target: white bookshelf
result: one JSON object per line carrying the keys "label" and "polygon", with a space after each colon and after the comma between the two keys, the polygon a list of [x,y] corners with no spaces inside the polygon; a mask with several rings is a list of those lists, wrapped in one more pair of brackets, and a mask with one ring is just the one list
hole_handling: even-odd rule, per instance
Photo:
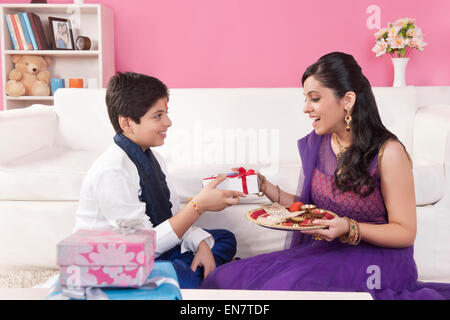
{"label": "white bookshelf", "polygon": [[[5,89],[9,73],[13,68],[12,57],[17,54],[24,55],[38,55],[51,56],[52,62],[48,69],[53,78],[64,78],[66,87],[68,87],[68,78],[82,78],[86,88],[88,78],[96,78],[100,87],[106,87],[109,79],[115,73],[113,17],[112,9],[100,4],[85,4],[81,5],[67,4],[4,4],[0,6],[1,32],[1,54],[3,89],[2,93],[3,105],[4,110],[22,108],[35,104],[53,105],[53,96],[31,96],[11,97],[6,95]],[[33,12],[40,17],[48,42],[52,40],[48,20],[48,16],[63,18],[71,20],[74,42],[79,35],[86,36],[91,39],[91,50],[14,50],[5,19],[5,14],[14,14],[19,12]]]}

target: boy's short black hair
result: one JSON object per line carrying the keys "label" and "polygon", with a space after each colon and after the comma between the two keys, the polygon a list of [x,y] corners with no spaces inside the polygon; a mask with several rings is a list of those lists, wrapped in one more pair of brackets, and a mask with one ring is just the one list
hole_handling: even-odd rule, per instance
{"label": "boy's short black hair", "polygon": [[119,116],[129,117],[135,122],[139,124],[142,116],[161,98],[168,98],[169,95],[167,86],[158,79],[147,75],[131,72],[119,73],[110,78],[106,94],[106,103],[109,117],[116,133],[120,133],[123,131],[120,126],[119,121]]}

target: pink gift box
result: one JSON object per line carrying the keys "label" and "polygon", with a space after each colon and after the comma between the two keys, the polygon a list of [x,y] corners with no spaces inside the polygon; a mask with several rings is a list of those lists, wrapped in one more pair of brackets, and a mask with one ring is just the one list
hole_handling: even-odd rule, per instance
{"label": "pink gift box", "polygon": [[153,268],[156,245],[156,234],[154,230],[143,230],[128,234],[123,234],[119,231],[111,230],[79,230],[59,243],[57,247],[57,260],[60,267],[60,282],[61,286],[84,287],[137,287],[142,285],[147,278]]}

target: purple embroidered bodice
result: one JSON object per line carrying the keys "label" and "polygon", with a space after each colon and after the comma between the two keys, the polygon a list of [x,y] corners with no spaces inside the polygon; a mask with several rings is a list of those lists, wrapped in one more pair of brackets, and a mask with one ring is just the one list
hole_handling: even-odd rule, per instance
{"label": "purple embroidered bodice", "polygon": [[331,147],[331,133],[323,138],[319,148],[319,154],[312,178],[311,201],[319,208],[327,209],[341,216],[346,216],[359,222],[376,223],[376,224],[387,223],[387,214],[380,188],[380,177],[378,171],[378,153],[374,158],[369,169],[370,174],[375,178],[375,183],[374,190],[369,196],[365,197],[360,196],[352,192],[343,192],[333,187],[334,175],[336,167],[336,156]]}

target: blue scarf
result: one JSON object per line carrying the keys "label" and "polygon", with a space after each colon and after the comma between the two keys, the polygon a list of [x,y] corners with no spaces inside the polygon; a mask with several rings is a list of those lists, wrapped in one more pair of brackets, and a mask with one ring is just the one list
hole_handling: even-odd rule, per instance
{"label": "blue scarf", "polygon": [[166,181],[166,177],[162,171],[160,165],[150,149],[150,148],[143,152],[141,147],[129,139],[121,133],[115,135],[114,141],[128,156],[136,166],[137,168],[140,179],[140,186],[142,191],[139,200],[146,203],[146,213],[149,217],[154,227],[172,217],[170,197],[170,192]]}

